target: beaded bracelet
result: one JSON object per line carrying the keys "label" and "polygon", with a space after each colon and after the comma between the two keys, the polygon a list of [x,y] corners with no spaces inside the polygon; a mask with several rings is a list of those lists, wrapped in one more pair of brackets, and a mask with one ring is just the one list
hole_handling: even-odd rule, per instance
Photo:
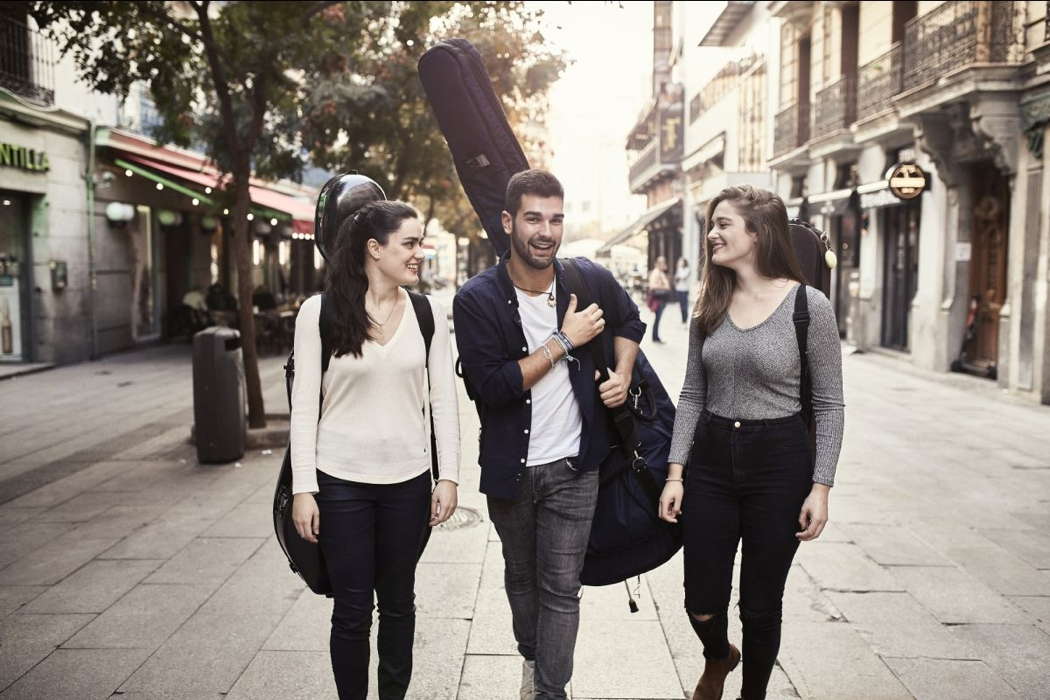
{"label": "beaded bracelet", "polygon": [[575,345],[568,337],[564,332],[559,329],[555,331],[554,335],[568,348],[568,351],[571,351],[575,349]]}

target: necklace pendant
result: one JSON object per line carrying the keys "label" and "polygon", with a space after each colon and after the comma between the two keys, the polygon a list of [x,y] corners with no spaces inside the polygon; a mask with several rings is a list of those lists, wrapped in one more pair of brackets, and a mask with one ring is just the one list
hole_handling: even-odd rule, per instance
{"label": "necklace pendant", "polygon": [[552,308],[556,307],[556,300],[553,294],[548,294],[547,305]]}

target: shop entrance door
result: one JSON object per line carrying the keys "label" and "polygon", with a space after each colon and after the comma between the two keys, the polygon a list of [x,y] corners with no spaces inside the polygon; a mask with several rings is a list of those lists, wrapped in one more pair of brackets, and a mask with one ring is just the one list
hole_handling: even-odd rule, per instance
{"label": "shop entrance door", "polygon": [[28,310],[25,304],[26,276],[31,272],[26,253],[28,207],[25,197],[16,193],[0,190],[0,362],[16,362],[28,359],[26,355],[29,347],[25,337],[27,328]]}
{"label": "shop entrance door", "polygon": [[884,245],[884,274],[881,341],[884,347],[905,351],[910,349],[908,330],[911,303],[917,290],[920,205],[914,202],[885,208],[881,213]]}
{"label": "shop entrance door", "polygon": [[1007,281],[1007,254],[1009,219],[1009,186],[1007,181],[991,163],[974,169],[974,197],[972,247],[970,270],[970,298],[977,301],[974,325],[967,353],[969,363],[988,376],[995,377],[998,359],[999,333],[999,314],[1006,299]]}
{"label": "shop entrance door", "polygon": [[841,338],[846,338],[850,320],[852,289],[859,279],[860,222],[858,213],[851,208],[841,215],[833,217],[831,225],[838,263],[832,272],[832,300]]}

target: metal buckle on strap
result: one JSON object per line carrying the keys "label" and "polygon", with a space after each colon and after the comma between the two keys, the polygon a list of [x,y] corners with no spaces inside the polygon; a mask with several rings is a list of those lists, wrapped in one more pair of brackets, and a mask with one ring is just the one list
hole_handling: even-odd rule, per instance
{"label": "metal buckle on strap", "polygon": [[632,405],[634,410],[638,411],[639,401],[642,395],[642,391],[640,385],[634,389],[629,389],[628,395],[632,398]]}

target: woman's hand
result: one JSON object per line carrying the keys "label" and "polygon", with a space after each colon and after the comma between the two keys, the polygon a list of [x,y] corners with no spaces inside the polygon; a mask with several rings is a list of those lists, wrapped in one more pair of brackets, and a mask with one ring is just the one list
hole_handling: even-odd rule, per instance
{"label": "woman's hand", "polygon": [[676,480],[666,481],[659,500],[659,517],[663,520],[672,523],[677,523],[681,510],[684,493],[683,482]]}
{"label": "woman's hand", "polygon": [[298,493],[293,496],[292,513],[292,519],[295,527],[300,537],[309,542],[318,543],[320,517],[319,509],[312,493]]}
{"label": "woman's hand", "polygon": [[828,502],[830,487],[824,484],[814,483],[810,493],[804,502],[800,513],[799,522],[803,530],[795,534],[800,541],[811,541],[819,537],[828,521]]}
{"label": "woman's hand", "polygon": [[458,502],[458,488],[456,483],[448,480],[439,480],[434,489],[432,496],[430,526],[434,527],[446,521],[455,512]]}

